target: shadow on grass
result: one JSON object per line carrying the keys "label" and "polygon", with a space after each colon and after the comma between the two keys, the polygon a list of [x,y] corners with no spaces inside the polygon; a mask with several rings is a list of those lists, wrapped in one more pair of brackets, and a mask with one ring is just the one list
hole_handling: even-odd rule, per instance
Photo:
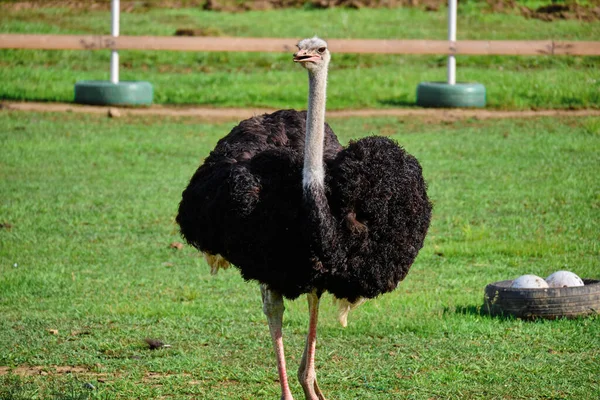
{"label": "shadow on grass", "polygon": [[518,319],[511,315],[494,314],[490,314],[484,305],[476,305],[478,306],[472,305],[452,307],[444,307],[443,314],[452,314],[467,315],[478,316],[488,318],[504,320],[513,320]]}
{"label": "shadow on grass", "polygon": [[386,99],[378,100],[378,103],[385,106],[402,107],[409,108],[413,108],[417,106],[416,102],[414,101],[410,101],[406,99],[402,98],[388,98],[390,99]]}
{"label": "shadow on grass", "polygon": [[490,314],[484,305],[476,306],[445,307],[443,313],[446,315],[454,314],[465,315],[473,315],[497,320],[508,321],[515,321],[517,320],[532,323],[547,323],[545,322],[564,319],[575,320],[583,320],[591,318],[596,318],[600,317],[600,312],[596,317],[592,315],[583,315],[572,317],[565,316],[553,318],[531,317],[522,317],[509,314]]}
{"label": "shadow on grass", "polygon": [[4,101],[9,102],[26,102],[49,103],[70,103],[75,104],[72,98],[68,100],[61,97],[44,97],[28,96],[8,94],[0,92],[0,102]]}

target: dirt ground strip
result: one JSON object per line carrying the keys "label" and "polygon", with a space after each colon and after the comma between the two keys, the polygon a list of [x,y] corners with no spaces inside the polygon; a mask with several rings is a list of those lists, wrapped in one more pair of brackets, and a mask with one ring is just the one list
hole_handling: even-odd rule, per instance
{"label": "dirt ground strip", "polygon": [[[275,111],[274,109],[260,108],[215,108],[199,106],[195,107],[181,107],[156,105],[143,108],[123,108],[100,106],[91,106],[63,103],[8,102],[0,102],[0,110],[5,111],[69,113],[81,113],[105,115],[115,118],[126,116],[153,116],[176,117],[189,117],[208,122],[220,122],[237,121],[254,116]],[[600,109],[562,110],[536,110],[514,111],[475,109],[379,109],[335,110],[327,111],[328,119],[355,117],[377,117],[418,118],[433,122],[455,121],[465,119],[476,119],[480,120],[491,119],[550,117],[571,117],[600,116]]]}
{"label": "dirt ground strip", "polygon": [[[93,379],[102,383],[123,377],[123,372],[104,373],[106,372],[98,372],[85,366],[63,366],[59,365],[37,366],[22,365],[13,367],[0,366],[0,376],[13,375],[24,377],[47,376],[61,376],[70,375],[88,379]],[[188,380],[188,385],[198,385],[203,384],[203,379],[194,379],[191,373],[183,372],[178,374],[174,373],[166,373],[146,371],[141,378],[141,382],[146,384],[159,385],[162,380],[171,378],[175,376],[181,377]]]}

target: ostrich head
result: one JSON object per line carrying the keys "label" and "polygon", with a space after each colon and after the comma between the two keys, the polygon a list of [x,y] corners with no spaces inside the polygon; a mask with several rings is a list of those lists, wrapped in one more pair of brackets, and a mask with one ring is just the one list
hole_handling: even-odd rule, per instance
{"label": "ostrich head", "polygon": [[324,143],[324,131],[326,104],[326,92],[328,69],[330,54],[325,41],[315,36],[315,37],[302,40],[297,44],[298,50],[294,55],[293,61],[302,65],[308,72],[309,85],[305,143],[303,177],[303,185],[304,189],[317,187],[322,189],[324,185],[323,149]]}
{"label": "ostrich head", "polygon": [[328,50],[327,42],[315,36],[316,37],[301,40],[297,45],[299,50],[294,54],[293,61],[299,63],[310,72],[315,72],[327,68],[330,60],[330,54]]}

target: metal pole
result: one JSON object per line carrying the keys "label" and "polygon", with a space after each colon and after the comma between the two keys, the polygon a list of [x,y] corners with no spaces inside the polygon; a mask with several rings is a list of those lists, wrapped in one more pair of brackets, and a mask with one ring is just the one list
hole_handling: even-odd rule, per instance
{"label": "metal pole", "polygon": [[[111,7],[111,13],[112,17],[111,26],[111,35],[114,37],[118,37],[120,33],[120,20],[119,22],[120,14],[120,0],[112,0]],[[110,71],[111,77],[110,79],[113,84],[119,83],[119,53],[115,50],[111,52],[111,62]]]}
{"label": "metal pole", "polygon": [[[456,31],[457,9],[457,0],[448,0],[448,39],[452,46],[456,41]],[[454,55],[450,55],[448,58],[447,73],[447,83],[453,86],[456,82],[456,60]]]}

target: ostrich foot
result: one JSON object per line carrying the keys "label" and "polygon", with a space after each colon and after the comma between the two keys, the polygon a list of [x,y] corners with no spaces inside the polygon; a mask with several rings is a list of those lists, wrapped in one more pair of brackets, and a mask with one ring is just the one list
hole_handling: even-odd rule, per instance
{"label": "ostrich foot", "polygon": [[305,349],[298,372],[298,379],[304,391],[306,400],[326,400],[318,384],[316,376],[316,372],[313,367],[312,371],[307,370],[307,352],[305,347]]}
{"label": "ostrich foot", "polygon": [[290,390],[287,377],[286,366],[283,343],[282,330],[282,321],[284,309],[283,297],[277,292],[271,290],[265,285],[261,285],[261,291],[263,302],[263,310],[267,318],[275,352],[277,361],[277,366],[281,391],[281,400],[294,400]]}
{"label": "ostrich foot", "polygon": [[315,292],[308,294],[309,314],[309,331],[304,351],[298,372],[298,378],[304,391],[306,400],[326,400],[319,387],[316,379],[315,362],[316,338],[316,330],[318,318],[319,295],[318,296]]}
{"label": "ostrich foot", "polygon": [[318,385],[316,378],[314,377],[311,378],[307,376],[308,377],[300,377],[299,379],[302,387],[304,391],[305,397],[306,400],[326,400]]}
{"label": "ostrich foot", "polygon": [[314,382],[314,387],[315,393],[317,396],[318,400],[326,400],[326,399],[322,393],[317,383],[316,378]]}

